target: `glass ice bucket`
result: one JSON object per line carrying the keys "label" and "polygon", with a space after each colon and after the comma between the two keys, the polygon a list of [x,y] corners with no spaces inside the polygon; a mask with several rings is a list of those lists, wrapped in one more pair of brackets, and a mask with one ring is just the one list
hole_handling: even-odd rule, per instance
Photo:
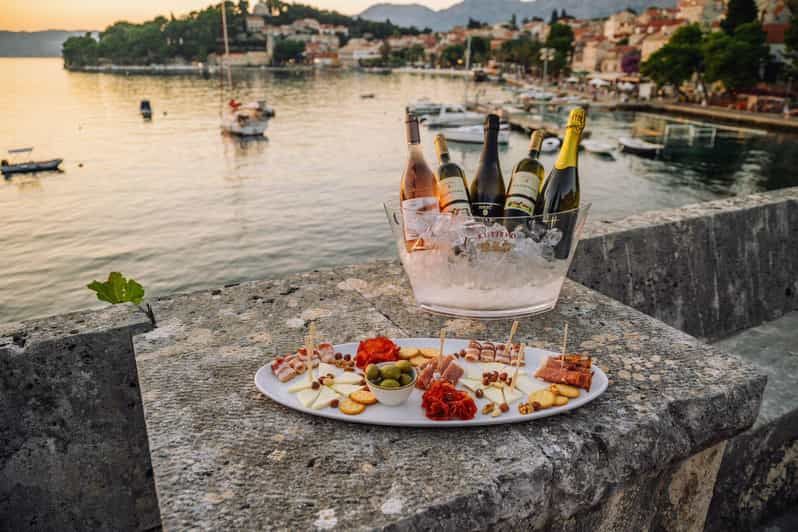
{"label": "glass ice bucket", "polygon": [[[534,315],[552,310],[557,303],[563,282],[567,274],[590,207],[586,205],[574,210],[544,217],[489,218],[403,210],[399,201],[385,203],[386,214],[398,247],[399,256],[410,281],[416,300],[422,309],[436,313],[460,317],[495,319]],[[405,223],[410,223],[412,240],[406,240]]]}

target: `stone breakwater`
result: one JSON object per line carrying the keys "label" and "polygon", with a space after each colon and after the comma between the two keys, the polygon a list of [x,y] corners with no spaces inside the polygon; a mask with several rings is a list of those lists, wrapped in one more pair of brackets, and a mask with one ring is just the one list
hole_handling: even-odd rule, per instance
{"label": "stone breakwater", "polygon": [[[610,377],[610,389],[598,400],[569,414],[524,424],[492,428],[429,430],[358,426],[306,416],[275,404],[259,394],[252,383],[255,371],[274,355],[295,349],[313,320],[321,336],[338,343],[382,333],[393,337],[428,336],[446,325],[452,337],[502,338],[508,323],[443,318],[421,313],[416,307],[407,281],[397,261],[380,261],[158,299],[153,304],[160,326],[150,331],[143,319],[121,308],[0,327],[0,389],[13,399],[0,407],[0,520],[15,529],[98,528],[143,529],[162,524],[165,528],[370,529],[519,529],[575,530],[711,529],[719,511],[729,511],[717,482],[731,466],[746,463],[738,435],[756,422],[766,379],[753,365],[712,347],[644,313],[574,281],[566,281],[558,308],[544,316],[523,320],[517,337],[530,345],[557,350],[566,321],[574,348],[591,353]],[[585,250],[601,249],[612,228],[594,228],[594,237],[584,241]],[[795,190],[764,196],[760,204],[778,204]],[[764,218],[765,228],[746,235],[759,240],[778,217]],[[632,286],[645,267],[623,270]],[[101,446],[108,433],[128,445]],[[81,482],[80,471],[94,463],[96,474]],[[716,213],[748,207],[718,203]],[[620,268],[613,253],[607,253],[607,269]],[[765,313],[750,313],[744,324],[769,316]],[[641,225],[633,238],[649,238]],[[703,218],[688,207],[685,218]],[[679,211],[663,213],[672,224]],[[682,247],[697,245],[683,234]],[[752,291],[752,297],[767,297],[767,291]]]}

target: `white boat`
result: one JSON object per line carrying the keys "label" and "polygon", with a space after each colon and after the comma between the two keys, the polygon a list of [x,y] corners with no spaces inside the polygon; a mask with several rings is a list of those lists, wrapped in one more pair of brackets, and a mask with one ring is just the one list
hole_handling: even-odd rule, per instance
{"label": "white boat", "polygon": [[269,113],[269,109],[264,102],[252,102],[243,104],[235,100],[230,100],[222,116],[221,125],[221,129],[227,133],[240,136],[262,136],[268,127]]}
{"label": "white boat", "polygon": [[[447,129],[443,132],[447,140],[456,142],[481,144],[484,140],[484,127],[479,125],[473,125]],[[499,144],[505,144],[509,143],[510,131],[508,124],[501,124],[498,139]]]}
{"label": "white boat", "polygon": [[411,103],[407,106],[409,112],[418,116],[439,114],[444,104],[438,103],[425,98],[421,99]]}
{"label": "white boat", "polygon": [[[255,137],[262,136],[267,128],[269,118],[275,114],[273,109],[267,105],[265,101],[257,101],[245,103],[240,102],[233,98],[229,100],[227,105],[221,112],[220,126],[223,132],[234,135],[245,137]],[[232,81],[229,63],[229,43],[225,4],[221,3],[221,12],[224,46],[224,53],[222,65],[227,75],[227,85],[232,88]]]}
{"label": "white boat", "polygon": [[647,142],[640,139],[629,137],[619,137],[619,143],[621,146],[621,151],[645,157],[655,157],[664,149],[664,145]]}
{"label": "white boat", "polygon": [[541,148],[541,153],[550,153],[554,152],[558,150],[561,144],[561,140],[556,137],[548,137],[542,141]]}
{"label": "white boat", "polygon": [[482,124],[485,119],[485,115],[481,113],[468,111],[464,106],[445,104],[437,115],[432,115],[427,118],[425,123],[430,127],[456,127]]}
{"label": "white boat", "polygon": [[616,147],[609,143],[599,141],[591,140],[585,140],[581,142],[582,147],[588,152],[596,154],[607,155],[611,155]]}

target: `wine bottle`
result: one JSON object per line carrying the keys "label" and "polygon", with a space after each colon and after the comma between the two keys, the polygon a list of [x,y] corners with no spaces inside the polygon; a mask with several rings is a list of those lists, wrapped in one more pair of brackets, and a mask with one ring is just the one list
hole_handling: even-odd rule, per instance
{"label": "wine bottle", "polygon": [[420,135],[418,117],[408,112],[405,121],[409,155],[406,168],[402,177],[400,192],[401,208],[403,217],[405,242],[408,252],[427,248],[421,237],[429,222],[424,216],[427,213],[439,213],[438,191],[435,176],[425,160],[420,142]]}
{"label": "wine bottle", "polygon": [[575,108],[570,113],[563,142],[556,162],[544,184],[541,191],[538,209],[543,216],[544,223],[551,228],[558,228],[562,233],[562,238],[555,247],[555,257],[561,259],[568,258],[577,217],[575,213],[561,214],[579,208],[580,202],[580,191],[578,173],[578,149],[582,132],[585,126],[585,111],[581,108]]}
{"label": "wine bottle", "polygon": [[506,192],[498,155],[498,137],[500,126],[500,119],[498,115],[488,114],[484,124],[484,144],[479,163],[475,176],[470,188],[470,196],[472,212],[477,216],[500,218],[503,214]]}
{"label": "wine bottle", "polygon": [[434,139],[435,148],[440,163],[437,171],[438,185],[439,205],[442,212],[457,214],[471,215],[470,204],[465,173],[459,165],[451,161],[446,139],[443,134],[437,134]]}
{"label": "wine bottle", "polygon": [[508,218],[516,218],[508,220],[508,229],[512,231],[513,227],[526,222],[518,217],[526,217],[533,216],[538,198],[541,185],[545,177],[543,165],[538,160],[543,138],[542,131],[536,130],[531,137],[528,156],[519,161],[514,168],[511,176],[504,207],[504,216]]}

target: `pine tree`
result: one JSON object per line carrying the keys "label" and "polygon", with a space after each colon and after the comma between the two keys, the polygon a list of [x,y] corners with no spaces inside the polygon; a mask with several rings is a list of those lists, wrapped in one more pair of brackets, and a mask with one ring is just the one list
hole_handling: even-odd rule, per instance
{"label": "pine tree", "polygon": [[558,13],[556,9],[555,8],[552,12],[549,24],[556,24],[559,18]]}
{"label": "pine tree", "polygon": [[727,8],[726,16],[721,23],[721,27],[727,34],[732,35],[737,27],[743,24],[756,21],[758,18],[758,9],[755,0],[729,0]]}

